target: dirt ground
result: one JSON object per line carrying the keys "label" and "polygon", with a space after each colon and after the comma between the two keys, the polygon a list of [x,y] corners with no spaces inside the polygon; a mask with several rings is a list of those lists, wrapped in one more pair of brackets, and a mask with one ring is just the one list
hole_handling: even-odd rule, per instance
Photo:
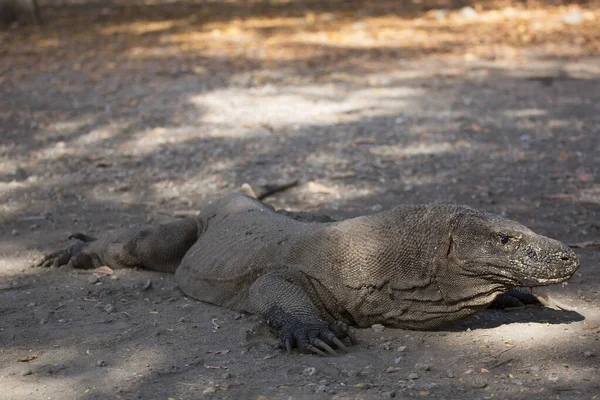
{"label": "dirt ground", "polygon": [[[599,4],[480,2],[474,7],[440,1],[393,2],[389,1],[186,1],[54,2],[40,1],[45,24],[40,27],[13,27],[0,33],[0,399],[193,399],[200,398],[283,399],[322,398],[347,399],[407,398],[468,399],[600,399],[600,33]],[[581,268],[568,284],[546,290],[575,311],[561,311],[532,306],[516,311],[489,311],[435,332],[356,330],[360,341],[347,355],[327,358],[278,350],[276,338],[259,318],[197,302],[178,291],[172,276],[140,270],[117,270],[111,277],[90,271],[28,267],[41,254],[66,246],[70,232],[100,233],[120,228],[162,223],[194,213],[201,205],[248,182],[256,188],[298,180],[298,186],[267,198],[276,206],[299,210],[323,210],[339,218],[373,213],[399,204],[441,201],[465,204],[517,220],[538,232],[578,246]]]}

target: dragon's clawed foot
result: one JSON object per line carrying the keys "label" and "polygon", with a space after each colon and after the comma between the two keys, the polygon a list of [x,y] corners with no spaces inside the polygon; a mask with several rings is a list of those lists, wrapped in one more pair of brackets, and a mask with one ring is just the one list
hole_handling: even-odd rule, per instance
{"label": "dragon's clawed foot", "polygon": [[496,298],[488,308],[503,309],[518,308],[523,307],[528,304],[540,304],[539,300],[536,295],[532,293],[529,289],[518,287],[520,288],[513,288],[508,291],[497,296]]}
{"label": "dragon's clawed foot", "polygon": [[33,263],[31,267],[53,267],[57,268],[66,265],[70,267],[84,269],[90,269],[96,267],[101,262],[95,254],[90,254],[84,251],[87,247],[89,242],[96,240],[89,236],[79,233],[69,236],[69,239],[77,239],[80,241],[71,245],[66,248],[44,256]]}
{"label": "dragon's clawed foot", "polygon": [[306,350],[321,356],[334,355],[338,354],[332,346],[344,352],[348,351],[341,339],[348,337],[353,344],[357,343],[356,337],[349,327],[344,322],[340,321],[329,323],[322,321],[308,323],[303,323],[282,328],[280,332],[281,347],[286,348],[287,352],[291,353],[294,346],[302,350]]}

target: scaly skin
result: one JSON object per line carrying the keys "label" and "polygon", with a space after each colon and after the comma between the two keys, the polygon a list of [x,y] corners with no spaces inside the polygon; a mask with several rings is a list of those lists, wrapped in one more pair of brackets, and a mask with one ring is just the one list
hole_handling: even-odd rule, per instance
{"label": "scaly skin", "polygon": [[232,194],[204,207],[199,215],[152,228],[104,236],[97,240],[80,234],[76,237],[84,241],[45,257],[37,264],[43,266],[69,265],[76,268],[88,268],[107,265],[113,268],[136,267],[175,273],[178,284],[184,293],[199,300],[226,307],[261,314],[270,325],[279,329],[282,345],[289,350],[295,346],[318,354],[335,353],[334,347],[345,350],[342,339],[353,336],[348,325],[366,327],[376,323],[410,329],[431,329],[462,319],[487,307],[500,295],[515,287],[548,285],[568,280],[580,265],[576,255],[562,243],[535,233],[514,221],[461,206],[442,204],[402,206],[374,215],[333,222],[330,218],[303,213],[277,212],[264,203],[240,194]]}

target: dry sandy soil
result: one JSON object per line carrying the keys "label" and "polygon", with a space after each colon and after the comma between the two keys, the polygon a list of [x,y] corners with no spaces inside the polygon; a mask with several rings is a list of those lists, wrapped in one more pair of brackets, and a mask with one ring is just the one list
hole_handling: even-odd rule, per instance
{"label": "dry sandy soil", "polygon": [[[41,1],[44,27],[13,27],[0,34],[0,399],[184,399],[209,398],[278,399],[324,398],[347,399],[406,398],[469,399],[598,399],[600,395],[600,247],[600,174],[600,13],[596,3],[568,6],[539,3],[481,3],[473,10],[446,2],[319,2],[297,1],[61,2]],[[276,337],[259,318],[200,303],[181,294],[170,275],[138,270],[117,270],[111,277],[78,270],[29,268],[32,261],[44,253],[66,246],[68,233],[80,231],[96,234],[125,227],[162,223],[196,212],[201,205],[247,182],[257,187],[298,180],[298,186],[267,199],[275,205],[296,210],[322,210],[340,218],[376,212],[398,204],[443,201],[465,204],[516,219],[541,233],[574,245],[583,265],[568,285],[547,288],[552,295],[575,310],[563,311],[532,306],[511,312],[490,311],[435,332],[356,330],[360,341],[346,356],[324,358],[278,350]]]}

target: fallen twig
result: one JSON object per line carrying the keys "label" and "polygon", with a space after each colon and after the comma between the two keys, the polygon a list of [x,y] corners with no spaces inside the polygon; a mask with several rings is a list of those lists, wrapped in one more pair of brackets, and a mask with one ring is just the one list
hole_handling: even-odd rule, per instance
{"label": "fallen twig", "polygon": [[510,358],[506,360],[505,361],[499,362],[489,367],[489,369],[494,369],[504,365],[514,360],[512,359],[514,358]]}
{"label": "fallen twig", "polygon": [[492,355],[493,358],[497,358],[501,355],[508,351],[513,349],[517,347],[516,345],[511,347],[510,347],[501,351],[497,354],[496,355]]}
{"label": "fallen twig", "polygon": [[263,192],[257,195],[258,200],[262,200],[269,196],[289,189],[298,185],[299,181],[295,180],[287,183],[281,184],[268,184],[263,186]]}
{"label": "fallen twig", "polygon": [[577,243],[571,244],[569,244],[569,247],[574,248],[580,248],[595,247],[600,246],[600,241],[586,241]]}

